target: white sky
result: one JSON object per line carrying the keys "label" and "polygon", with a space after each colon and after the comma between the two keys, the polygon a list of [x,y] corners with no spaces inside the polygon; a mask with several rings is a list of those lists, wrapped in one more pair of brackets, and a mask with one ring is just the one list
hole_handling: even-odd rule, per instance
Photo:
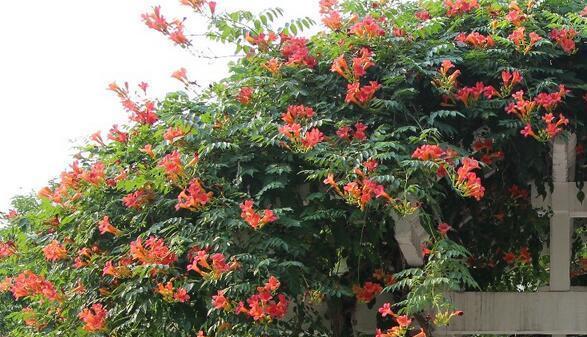
{"label": "white sky", "polygon": [[[127,116],[112,93],[104,89],[111,81],[136,83],[143,81],[149,82],[151,95],[160,96],[169,91],[180,89],[181,85],[169,76],[182,66],[187,68],[189,77],[202,83],[221,78],[225,73],[223,62],[212,64],[205,60],[194,58],[158,33],[147,28],[140,20],[140,14],[149,10],[155,5],[161,5],[163,13],[167,18],[188,16],[187,32],[201,31],[205,27],[189,9],[179,5],[179,0],[105,0],[97,1],[81,0],[30,1],[10,1],[3,4],[3,17],[0,23],[0,212],[8,209],[10,198],[16,194],[36,191],[61,172],[71,161],[72,147],[93,132],[101,129],[104,136],[113,123],[125,123]],[[218,11],[245,7],[254,11],[277,6],[285,10],[288,18],[307,16],[316,17],[318,10],[317,0],[218,0]],[[216,55],[230,54],[230,50],[217,50]]]}

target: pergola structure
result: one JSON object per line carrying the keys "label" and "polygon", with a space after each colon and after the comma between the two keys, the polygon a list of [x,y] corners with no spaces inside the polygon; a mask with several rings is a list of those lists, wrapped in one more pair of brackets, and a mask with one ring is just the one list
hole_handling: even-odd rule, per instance
{"label": "pergola structure", "polygon": [[[457,309],[465,311],[465,316],[454,319],[449,326],[435,331],[435,335],[495,334],[499,335],[530,334],[563,336],[568,335],[587,335],[587,287],[571,287],[570,276],[572,234],[574,229],[574,218],[587,218],[587,202],[581,203],[577,198],[577,189],[575,181],[575,159],[576,135],[572,135],[566,139],[557,139],[553,145],[553,192],[544,197],[538,195],[534,187],[532,191],[532,203],[534,208],[550,208],[553,213],[550,223],[550,282],[548,287],[538,292],[458,292],[448,294]],[[396,222],[396,238],[409,265],[419,266],[423,263],[420,253],[420,243],[427,239],[417,217],[410,217]]]}
{"label": "pergola structure", "polygon": [[499,334],[503,335],[522,334],[533,334],[563,336],[568,335],[587,335],[587,287],[571,287],[570,276],[572,234],[574,229],[574,218],[587,218],[587,202],[582,204],[577,198],[577,189],[575,181],[575,158],[576,136],[572,134],[567,140],[557,139],[553,145],[553,178],[554,190],[544,198],[537,195],[535,188],[532,192],[532,203],[535,208],[551,208],[553,215],[550,221],[550,286],[538,292],[515,293],[511,292],[474,292],[452,293],[450,296],[455,306],[467,314],[453,321],[450,326],[439,331],[439,334],[457,335],[480,334]]}

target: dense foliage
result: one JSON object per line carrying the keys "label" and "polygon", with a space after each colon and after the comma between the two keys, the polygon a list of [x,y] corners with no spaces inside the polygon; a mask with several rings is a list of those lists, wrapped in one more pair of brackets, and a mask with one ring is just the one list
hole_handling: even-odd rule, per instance
{"label": "dense foliage", "polygon": [[[401,2],[367,0],[319,1],[325,30],[306,38],[297,35],[315,23],[306,18],[283,22],[280,8],[256,14],[245,11],[225,13],[211,0],[180,1],[210,21],[206,36],[219,43],[232,44],[241,57],[231,63],[229,77],[201,90],[184,68],[172,73],[187,90],[168,94],[162,101],[148,98],[148,85],[109,85],[131,117],[129,125],[113,126],[107,137],[92,135],[68,170],[35,197],[14,198],[15,209],[6,214],[7,224],[0,232],[0,336],[351,336],[353,309],[358,302],[371,303],[382,291],[392,293],[394,300],[378,309],[379,337],[424,334],[462,313],[444,299],[443,292],[453,289],[534,290],[544,283],[548,257],[541,254],[548,241],[548,211],[531,208],[530,183],[544,194],[552,183],[550,141],[574,131],[583,142],[587,96],[587,8],[581,0],[520,1],[472,0]],[[422,268],[408,268],[394,236],[394,225],[406,217],[418,217],[431,239],[422,247],[425,263]],[[195,48],[180,19],[166,19],[158,7],[142,16],[146,24],[186,50]],[[577,263],[584,263],[584,242],[577,236]],[[574,273],[580,285],[585,268]],[[580,164],[584,148],[577,148]]]}

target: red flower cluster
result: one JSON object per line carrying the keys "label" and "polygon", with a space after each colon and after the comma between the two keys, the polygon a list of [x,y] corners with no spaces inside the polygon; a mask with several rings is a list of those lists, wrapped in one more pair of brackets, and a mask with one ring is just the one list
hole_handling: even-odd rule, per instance
{"label": "red flower cluster", "polygon": [[518,261],[523,264],[530,264],[532,260],[531,254],[530,253],[528,247],[522,247],[519,252],[519,255],[516,255],[516,254],[512,252],[508,252],[503,255],[503,260],[508,264],[512,264]]}
{"label": "red flower cluster", "polygon": [[353,199],[358,201],[359,205],[364,208],[366,204],[374,198],[384,197],[388,197],[385,191],[383,186],[372,181],[368,179],[363,179],[348,183],[343,188],[346,194]]}
{"label": "red flower cluster", "polygon": [[529,41],[526,38],[525,31],[525,27],[517,27],[507,38],[512,41],[516,47],[517,50],[526,54],[533,48],[536,43],[543,38],[534,32],[528,33]]}
{"label": "red flower cluster", "polygon": [[181,192],[178,196],[178,202],[175,206],[176,210],[185,209],[195,211],[200,209],[204,207],[211,201],[213,194],[212,192],[206,192],[201,183],[197,178],[191,181],[189,186]]}
{"label": "red flower cluster", "polygon": [[511,198],[515,200],[520,199],[527,200],[529,197],[529,191],[514,184],[508,189]]}
{"label": "red flower cluster", "polygon": [[294,124],[287,124],[279,127],[279,133],[283,135],[288,138],[288,139],[297,143],[299,143],[302,129],[300,124],[296,123],[292,123]]}
{"label": "red flower cluster", "polygon": [[518,84],[521,83],[522,79],[523,79],[521,73],[518,71],[514,71],[510,72],[505,70],[501,72],[501,77],[503,82],[503,86],[502,95],[506,95],[510,93],[513,87]]}
{"label": "red flower cluster", "polygon": [[360,21],[354,24],[350,29],[350,33],[355,35],[361,38],[372,38],[385,35],[385,32],[375,20],[370,16],[366,16]]}
{"label": "red flower cluster", "polygon": [[113,125],[109,132],[108,137],[108,139],[121,143],[125,143],[128,141],[129,137],[128,133],[123,132],[119,129],[117,125]]}
{"label": "red flower cluster", "polygon": [[39,295],[49,300],[56,301],[60,301],[60,296],[57,292],[54,285],[43,277],[27,270],[17,276],[13,279],[7,279],[5,283],[11,283],[11,291],[15,299],[18,299],[22,297],[35,296]]}
{"label": "red flower cluster", "polygon": [[215,253],[211,255],[205,250],[200,250],[196,252],[191,264],[187,266],[187,270],[192,270],[205,278],[218,280],[224,273],[234,270],[239,266],[238,262],[234,260],[230,263],[226,263],[226,257],[221,253]]}
{"label": "red flower cluster", "polygon": [[262,32],[255,36],[251,36],[249,32],[247,32],[245,36],[245,38],[250,44],[258,46],[259,50],[263,51],[267,51],[269,46],[272,42],[276,41],[278,37],[275,33],[271,32],[269,32],[266,36],[266,34]]}
{"label": "red flower cluster", "polygon": [[321,0],[319,1],[320,13],[326,13],[332,10],[334,6],[335,6],[338,4],[338,0]]}
{"label": "red flower cluster", "polygon": [[345,103],[351,103],[363,106],[373,99],[375,93],[381,86],[377,81],[370,81],[368,85],[362,86],[360,82],[361,77],[365,76],[368,69],[374,65],[372,52],[367,48],[360,48],[358,56],[352,59],[352,71],[349,67],[344,55],[342,55],[335,59],[331,67],[331,71],[337,73],[348,81]]}
{"label": "red flower cluster", "polygon": [[354,131],[348,126],[344,126],[339,128],[336,132],[337,136],[339,136],[341,139],[350,140],[351,138],[357,140],[364,140],[366,139],[366,135],[365,131],[367,130],[367,126],[361,122],[357,122],[354,126],[355,130]]}
{"label": "red flower cluster", "polygon": [[176,150],[171,153],[166,155],[159,161],[158,166],[163,169],[168,179],[175,182],[179,179],[179,177],[183,175],[184,170],[182,162],[180,153]]}
{"label": "red flower cluster", "polygon": [[387,272],[383,269],[376,269],[373,273],[372,275],[374,279],[380,282],[386,286],[392,285],[392,284],[396,283],[396,281],[392,273]]}
{"label": "red flower cluster", "polygon": [[368,48],[360,48],[358,56],[352,59],[352,72],[349,67],[343,54],[335,59],[331,68],[331,71],[337,73],[349,81],[352,82],[358,81],[361,77],[365,76],[368,69],[375,65],[372,58],[373,54]]}
{"label": "red flower cluster", "polygon": [[492,36],[486,36],[481,34],[477,32],[473,32],[469,34],[462,33],[456,36],[455,40],[462,43],[467,44],[476,48],[486,48],[496,46]]}
{"label": "red flower cluster", "polygon": [[457,178],[454,184],[457,190],[461,192],[463,196],[468,197],[472,197],[479,201],[484,195],[485,189],[481,184],[480,178],[472,171],[479,168],[479,162],[474,159],[468,158],[463,158],[462,162],[462,166],[457,170]]}
{"label": "red flower cluster", "polygon": [[406,31],[397,26],[394,26],[392,30],[394,38],[395,37],[405,37],[406,35]]}
{"label": "red flower cluster", "polygon": [[110,275],[114,278],[125,278],[131,275],[131,271],[128,266],[132,263],[132,258],[125,257],[120,259],[116,267],[112,261],[107,261],[102,271],[102,276]]}
{"label": "red flower cluster", "polygon": [[381,85],[376,81],[370,81],[368,85],[362,86],[362,88],[360,82],[350,83],[347,86],[347,92],[345,100],[346,103],[352,103],[361,106],[365,105],[372,100],[377,90],[381,89]]}
{"label": "red flower cluster", "polygon": [[148,27],[155,30],[162,32],[166,31],[169,25],[166,19],[161,15],[160,10],[160,5],[153,8],[153,13],[146,13],[142,15],[143,20]]}
{"label": "red flower cluster", "polygon": [[11,256],[15,254],[16,254],[16,246],[13,241],[8,241],[4,242],[0,241],[0,259],[3,259]]}
{"label": "red flower cluster", "polygon": [[105,179],[105,170],[106,168],[104,163],[100,162],[96,162],[91,166],[89,170],[83,170],[79,176],[82,180],[95,186],[100,185]]}
{"label": "red flower cluster", "polygon": [[282,114],[282,120],[288,124],[294,124],[298,118],[307,119],[311,119],[315,114],[314,110],[310,107],[307,107],[303,105],[289,105],[286,112]]}
{"label": "red flower cluster", "polygon": [[241,103],[243,105],[247,105],[251,103],[253,92],[253,88],[249,87],[241,87],[237,96],[237,101]]}
{"label": "red flower cluster", "polygon": [[506,112],[509,114],[515,114],[518,118],[524,122],[529,123],[531,116],[533,112],[538,106],[536,102],[524,99],[524,92],[521,90],[513,94],[512,96],[515,100],[514,102],[510,102],[506,107]]}
{"label": "red flower cluster", "polygon": [[216,295],[212,296],[212,306],[217,310],[222,310],[227,311],[230,309],[231,303],[225,295],[225,291],[221,290],[219,290]]}
{"label": "red flower cluster", "polygon": [[482,82],[478,82],[472,87],[465,87],[458,88],[457,78],[461,75],[461,71],[457,69],[450,74],[450,70],[456,66],[449,60],[444,60],[438,70],[440,77],[433,79],[432,84],[444,92],[443,101],[443,105],[450,105],[457,101],[462,102],[467,107],[478,101],[482,96],[489,100],[499,95],[496,89],[490,85],[486,85]]}
{"label": "red flower cluster", "polygon": [[178,127],[169,127],[165,132],[163,136],[164,140],[165,140],[170,143],[173,143],[179,140],[185,136],[187,132],[182,129]]}
{"label": "red flower cluster", "polygon": [[372,301],[377,296],[381,293],[383,289],[381,285],[377,283],[366,281],[362,287],[356,284],[352,286],[352,290],[356,297],[359,302],[368,303]]}
{"label": "red flower cluster", "polygon": [[5,218],[10,220],[15,218],[19,215],[17,211],[14,209],[10,209],[6,215],[5,213]]}
{"label": "red flower cluster", "polygon": [[[385,333],[380,329],[376,329],[376,337],[392,337],[405,336],[407,333],[410,325],[412,321],[407,315],[398,315],[394,313],[391,309],[391,303],[384,303],[383,306],[378,309],[378,311],[383,318],[388,316],[394,318],[397,324],[397,325],[389,329]],[[419,333],[413,337],[427,337],[421,328]]]}
{"label": "red flower cluster", "polygon": [[519,256],[520,261],[524,264],[530,264],[532,260],[531,253],[530,255],[529,248],[526,246],[525,246],[520,249]]}
{"label": "red flower cluster", "polygon": [[550,33],[550,38],[556,42],[563,50],[565,53],[570,54],[574,53],[576,51],[575,40],[577,33],[574,29],[570,28],[571,29],[553,29]]}
{"label": "red flower cluster", "polygon": [[126,208],[140,209],[151,200],[151,194],[144,189],[140,189],[123,197],[122,201]]}
{"label": "red flower cluster", "polygon": [[2,280],[0,280],[0,293],[2,293],[6,292],[10,290],[12,286],[12,278],[8,277],[6,277]]}
{"label": "red flower cluster", "polygon": [[327,178],[323,182],[323,183],[332,187],[335,192],[343,198],[350,204],[356,204],[363,210],[367,204],[375,198],[383,198],[389,203],[393,205],[395,201],[386,193],[383,185],[378,184],[367,177],[363,171],[359,169],[355,169],[354,173],[358,176],[355,180],[348,183],[341,190],[334,178],[333,174],[328,174]]}
{"label": "red flower cluster", "polygon": [[490,165],[496,161],[503,160],[505,154],[501,151],[494,151],[493,146],[493,141],[490,139],[478,138],[473,142],[472,147],[475,152],[481,155],[480,161],[488,165]]}
{"label": "red flower cluster", "polygon": [[449,231],[453,229],[448,223],[442,222],[444,223],[440,223],[437,228],[441,236],[445,237]]}
{"label": "red flower cluster", "polygon": [[[444,76],[448,76],[448,73],[451,69],[455,67],[455,65],[449,60],[443,60],[441,64],[441,66],[438,70],[439,73]],[[459,73],[455,76],[459,76],[460,74],[460,70],[455,70],[455,73]]]}
{"label": "red flower cluster", "polygon": [[475,9],[479,8],[478,0],[444,0],[443,4],[447,11],[447,14],[449,17],[467,13]]}
{"label": "red flower cluster", "polygon": [[[281,284],[277,278],[271,276],[267,283],[262,287],[257,287],[257,293],[249,297],[246,305],[242,301],[234,306],[234,313],[237,314],[245,314],[257,321],[263,322],[267,322],[273,319],[280,319],[286,316],[289,303],[285,295],[276,293]],[[219,290],[216,295],[212,297],[212,305],[214,309],[219,310],[230,311],[233,305],[225,295],[225,291]]]}
{"label": "red flower cluster", "polygon": [[[402,331],[402,330],[398,325],[386,330],[385,334],[381,329],[377,329],[375,337],[396,337],[404,335],[408,332],[406,331]],[[416,334],[412,336],[414,337],[425,337],[427,336],[423,328],[420,328],[420,331]],[[406,316],[400,316],[403,317],[408,317]]]}
{"label": "red flower cluster", "polygon": [[91,247],[93,248],[84,247],[78,250],[77,256],[76,257],[74,261],[74,268],[79,269],[85,267],[89,265],[91,261],[91,259],[94,254],[99,252],[99,248],[96,246]]}
{"label": "red flower cluster", "polygon": [[457,316],[461,316],[465,313],[464,312],[460,310],[456,310],[452,311],[445,311],[437,312],[433,320],[433,323],[438,326],[446,326],[450,322],[453,317]]}
{"label": "red flower cluster", "polygon": [[279,133],[283,135],[304,151],[307,151],[313,148],[324,140],[324,135],[317,127],[307,131],[302,134],[302,126],[298,122],[301,120],[307,120],[314,116],[315,112],[312,108],[301,105],[296,106],[289,106],[286,113],[282,113],[282,120],[286,122],[286,124],[279,127]]}
{"label": "red flower cluster", "polygon": [[417,148],[412,154],[412,159],[435,161],[438,165],[438,169],[435,174],[439,177],[444,177],[448,175],[447,168],[453,167],[453,160],[457,154],[453,149],[443,150],[439,145],[432,145],[426,144]]}
{"label": "red flower cluster", "polygon": [[43,248],[43,253],[46,259],[47,260],[53,262],[66,259],[67,257],[67,251],[64,246],[57,241],[58,240],[53,240],[53,241]]}
{"label": "red flower cluster", "polygon": [[515,262],[516,258],[516,255],[512,252],[508,252],[504,254],[503,259],[507,264],[511,264]]}
{"label": "red flower cluster", "polygon": [[479,169],[479,163],[475,159],[467,158],[462,159],[462,166],[457,170],[453,162],[453,158],[457,155],[451,150],[446,151],[437,145],[422,145],[413,152],[412,158],[420,160],[433,161],[439,166],[437,172],[437,176],[448,176],[456,190],[462,195],[466,197],[473,197],[479,201],[483,196],[485,189],[481,184],[480,178],[471,170]]}
{"label": "red flower cluster", "polygon": [[320,14],[322,14],[322,23],[327,27],[333,30],[337,30],[342,28],[342,17],[338,11],[334,10],[334,6],[338,5],[338,0],[320,0]]}
{"label": "red flower cluster", "polygon": [[153,148],[151,144],[146,144],[140,151],[147,154],[147,155],[153,159],[155,158],[155,154],[153,150]]}
{"label": "red flower cluster", "polygon": [[107,233],[110,233],[116,236],[121,236],[122,232],[111,224],[108,216],[104,216],[102,220],[98,223],[98,228],[101,235],[103,235]]}
{"label": "red flower cluster", "polygon": [[559,114],[558,121],[554,121],[555,117],[552,113],[548,113],[541,118],[545,123],[546,126],[544,130],[540,130],[537,134],[532,128],[531,124],[526,124],[524,128],[520,133],[526,137],[532,137],[538,140],[542,141],[552,139],[558,135],[559,133],[563,131],[563,126],[568,125],[569,120],[561,114]]}
{"label": "red flower cluster", "polygon": [[119,172],[119,174],[113,178],[107,179],[106,183],[107,183],[109,187],[116,187],[116,185],[120,182],[124,180],[128,177],[128,172],[125,170],[121,169]]}
{"label": "red flower cluster", "polygon": [[276,58],[272,58],[265,63],[262,66],[272,74],[274,75],[278,74],[283,64]]}
{"label": "red flower cluster", "polygon": [[336,72],[343,77],[347,79],[351,76],[351,74],[347,63],[343,54],[333,61],[333,63],[331,67],[331,72]]}
{"label": "red flower cluster", "polygon": [[[158,117],[155,111],[156,110],[156,106],[154,102],[146,99],[142,104],[140,104],[132,100],[130,96],[128,83],[125,83],[123,89],[115,83],[111,83],[108,88],[110,90],[116,93],[120,99],[123,106],[127,111],[131,113],[130,119],[140,124],[146,124],[151,125],[158,121]],[[145,83],[141,86],[144,93],[147,87]]]}
{"label": "red flower cluster", "polygon": [[23,317],[23,320],[26,326],[32,327],[39,331],[46,327],[46,324],[40,323],[38,320],[38,316],[36,312],[31,308],[29,307],[25,307],[27,308],[23,308],[21,312]]}
{"label": "red flower cluster", "polygon": [[176,302],[185,303],[189,301],[190,297],[187,293],[187,290],[183,288],[174,289],[172,282],[167,282],[166,284],[158,283],[155,291],[161,295],[162,295],[164,300],[168,302]]}
{"label": "red flower cluster", "polygon": [[301,140],[301,142],[303,149],[308,150],[313,148],[318,144],[324,141],[324,134],[317,128],[312,128],[312,129],[306,132],[304,136]]}
{"label": "red flower cluster", "polygon": [[108,314],[107,310],[103,306],[103,305],[98,303],[93,305],[89,308],[85,308],[80,312],[78,316],[83,323],[85,324],[83,328],[86,331],[91,332],[95,332],[104,331],[106,323],[106,318]]}
{"label": "red flower cluster", "polygon": [[44,199],[52,201],[56,203],[61,203],[62,201],[62,196],[59,190],[55,190],[55,191],[51,190],[51,188],[47,187],[43,187],[37,194],[37,195],[40,199]]}
{"label": "red flower cluster", "polygon": [[97,145],[102,146],[106,146],[106,144],[105,144],[100,131],[97,131],[89,136],[89,140],[95,142]]}
{"label": "red flower cluster", "polygon": [[333,30],[338,30],[342,28],[342,19],[341,14],[337,11],[333,10],[326,13],[324,14],[322,18],[322,23],[327,27]]}
{"label": "red flower cluster", "polygon": [[527,18],[520,7],[519,6],[516,1],[512,1],[509,5],[509,10],[510,10],[506,16],[506,20],[507,20],[515,26],[517,27],[521,25]]}
{"label": "red flower cluster", "polygon": [[[527,100],[523,98],[524,92],[520,90],[512,95],[515,101],[508,104],[506,108],[506,113],[516,115],[525,125],[524,129],[520,133],[526,137],[532,137],[540,141],[547,141],[557,136],[570,121],[560,113],[557,121],[555,122],[555,117],[553,112],[570,91],[566,89],[564,85],[559,85],[559,91],[551,93],[540,93],[532,100]],[[540,107],[544,108],[548,113],[541,117],[544,127],[537,130],[533,130],[532,119],[533,114]]]}
{"label": "red flower cluster", "polygon": [[263,217],[253,209],[254,204],[253,200],[246,200],[240,205],[241,211],[241,218],[250,225],[253,229],[259,229],[263,228],[266,224],[274,222],[278,219],[272,210],[267,209],[263,211]]}
{"label": "red flower cluster", "polygon": [[455,97],[465,105],[465,107],[469,107],[473,103],[477,102],[482,95],[488,100],[498,95],[498,93],[494,87],[490,85],[486,85],[481,82],[477,82],[474,87],[463,87],[458,90]]}
{"label": "red flower cluster", "polygon": [[187,77],[187,72],[186,68],[183,67],[177,70],[172,73],[171,77],[187,85],[189,84],[189,81]]}
{"label": "red flower cluster", "polygon": [[317,61],[314,57],[309,54],[309,50],[307,46],[308,40],[304,38],[300,37],[289,38],[289,37],[282,36],[283,43],[281,49],[281,55],[287,59],[286,65],[303,65],[307,67],[312,68],[317,65]]}
{"label": "red flower cluster", "polygon": [[[378,313],[384,318],[388,316],[391,317],[398,317],[398,315],[393,312],[391,308],[391,304],[389,303],[385,303],[378,309]],[[411,320],[403,318],[402,318],[398,320],[398,322],[405,323]],[[410,325],[409,324],[409,323],[407,325],[405,324],[401,324],[405,326]]]}
{"label": "red flower cluster", "polygon": [[187,38],[184,33],[184,29],[183,22],[178,19],[174,19],[173,21],[169,22],[164,18],[160,12],[160,6],[156,6],[151,13],[146,13],[141,16],[145,24],[150,28],[160,32],[165,35],[179,46],[186,47],[191,44]]}
{"label": "red flower cluster", "polygon": [[432,18],[429,12],[425,10],[422,10],[417,12],[416,11],[415,16],[416,18],[422,21],[426,21]]}
{"label": "red flower cluster", "polygon": [[439,146],[435,145],[426,144],[417,148],[412,154],[412,158],[425,161],[435,161],[439,159],[445,159],[448,153]]}
{"label": "red flower cluster", "polygon": [[560,84],[558,92],[548,93],[540,93],[533,99],[537,104],[542,106],[547,112],[552,112],[556,107],[560,103],[561,103],[563,98],[566,97],[570,90],[566,89],[564,85]]}
{"label": "red flower cluster", "polygon": [[274,319],[280,319],[285,317],[289,306],[289,302],[284,294],[278,294],[276,293],[280,286],[280,282],[276,277],[271,276],[266,284],[262,287],[257,287],[257,293],[251,296],[247,300],[247,306],[242,302],[238,303],[235,309],[235,314],[245,314],[257,321],[265,322]]}
{"label": "red flower cluster", "polygon": [[133,259],[143,264],[150,264],[169,265],[173,263],[177,260],[177,256],[172,252],[171,252],[162,239],[151,236],[143,243],[143,239],[138,238],[130,244],[130,254]]}
{"label": "red flower cluster", "polygon": [[179,0],[182,5],[188,6],[192,8],[196,11],[201,12],[205,4],[207,4],[211,14],[215,14],[216,5],[218,4],[214,1],[202,0]]}
{"label": "red flower cluster", "polygon": [[362,163],[363,166],[367,171],[368,172],[374,171],[378,166],[379,165],[377,161],[373,159],[371,159]]}
{"label": "red flower cluster", "polygon": [[433,79],[433,84],[437,87],[449,92],[456,86],[457,82],[457,78],[461,75],[461,71],[457,69],[449,75],[449,71],[456,66],[449,60],[443,60],[441,66],[438,70],[439,74],[440,74],[440,78]]}

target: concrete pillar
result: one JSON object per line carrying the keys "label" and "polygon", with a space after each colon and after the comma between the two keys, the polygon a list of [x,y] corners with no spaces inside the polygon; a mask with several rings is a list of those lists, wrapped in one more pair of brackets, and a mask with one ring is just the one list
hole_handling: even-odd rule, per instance
{"label": "concrete pillar", "polygon": [[571,134],[566,140],[558,136],[553,143],[553,182],[571,182],[575,180],[576,147],[577,142],[577,138],[575,134]]}
{"label": "concrete pillar", "polygon": [[422,266],[424,262],[422,254],[422,249],[421,245],[428,240],[429,236],[421,224],[418,212],[401,217],[394,214],[393,216],[395,223],[395,238],[406,261],[409,266]]}
{"label": "concrete pillar", "polygon": [[[570,291],[570,284],[571,243],[573,228],[573,219],[570,215],[571,207],[574,203],[569,198],[569,184],[560,184],[575,181],[575,175],[576,147],[577,137],[573,133],[566,141],[559,137],[554,141],[553,148],[553,180],[555,187],[552,197],[554,214],[550,223],[550,291]],[[565,335],[553,335],[553,337],[565,337]],[[560,208],[554,204],[562,204]]]}
{"label": "concrete pillar", "polygon": [[571,251],[571,239],[573,223],[573,219],[569,216],[569,212],[556,212],[551,219],[550,242],[550,291],[570,291],[570,273]]}
{"label": "concrete pillar", "polygon": [[553,216],[550,222],[550,291],[570,291],[571,238],[572,240],[573,221],[571,214],[571,209],[574,202],[571,198],[569,189],[570,185],[568,182],[573,182],[575,177],[576,143],[576,134],[571,134],[566,140],[559,137],[553,142],[553,176],[554,190],[552,196]]}

